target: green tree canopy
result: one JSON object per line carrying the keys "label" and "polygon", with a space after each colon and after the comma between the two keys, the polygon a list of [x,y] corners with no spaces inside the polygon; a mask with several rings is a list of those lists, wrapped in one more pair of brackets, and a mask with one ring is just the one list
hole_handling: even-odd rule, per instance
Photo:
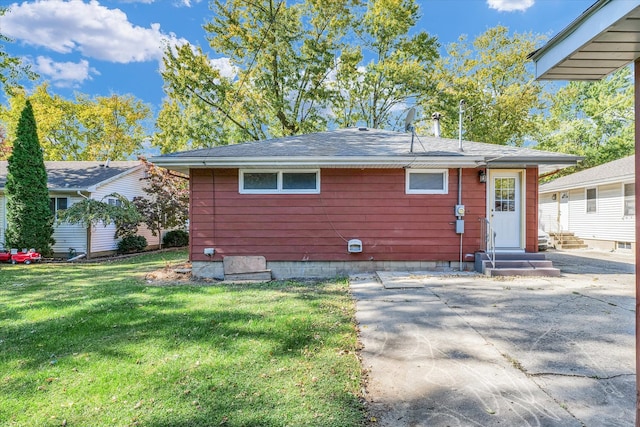
{"label": "green tree canopy", "polygon": [[586,157],[578,168],[588,168],[634,154],[634,86],[630,67],[625,67],[605,79],[594,82],[571,82],[552,93],[547,94],[546,99],[548,107],[545,114],[539,116],[536,130],[531,137],[539,143],[536,148],[578,155]]}
{"label": "green tree canopy", "polygon": [[[438,56],[438,40],[423,31],[412,35],[411,31],[419,19],[419,7],[413,0],[375,0],[368,2],[363,18],[356,20],[357,45],[346,47],[342,52],[338,62],[336,77],[334,84],[337,90],[333,98],[332,109],[336,124],[341,127],[353,126],[360,122],[374,128],[394,127],[397,120],[392,113],[417,97],[426,97],[433,93],[434,87],[432,75],[435,60]],[[361,65],[365,57],[372,58],[363,66]]]}
{"label": "green tree canopy", "polygon": [[430,97],[421,97],[419,104],[429,117],[436,111],[442,114],[441,124],[442,136],[453,138],[458,138],[459,110],[460,100],[465,100],[463,123],[464,139],[491,143],[521,146],[534,129],[535,123],[534,114],[544,106],[540,97],[542,90],[541,84],[535,80],[528,54],[535,49],[541,38],[530,33],[509,35],[508,27],[499,26],[489,29],[474,40],[470,46],[465,36],[461,36],[458,42],[447,45],[447,55],[442,57],[437,63],[434,77],[437,91]]}
{"label": "green tree canopy", "polygon": [[47,187],[47,176],[41,148],[39,143],[36,122],[30,101],[27,99],[18,123],[13,149],[8,161],[8,170],[5,188],[7,200],[7,213],[6,246],[14,248],[34,248],[45,255],[51,253],[51,247],[55,242],[53,238],[53,216],[49,204],[49,195]]}
{"label": "green tree canopy", "polygon": [[[188,45],[166,48],[164,79],[168,99],[159,115],[154,143],[164,152],[321,131],[332,125],[345,126],[364,121],[370,126],[393,127],[395,110],[402,109],[402,103],[430,88],[428,76],[437,53],[437,41],[425,33],[410,34],[418,18],[418,8],[413,0],[375,0],[363,8],[357,0],[310,0],[287,3],[281,1],[263,0],[249,3],[239,0],[225,2],[217,0],[211,3],[215,18],[204,26],[215,60],[202,50]],[[213,65],[225,62],[222,58],[228,58],[228,67]]]}
{"label": "green tree canopy", "polygon": [[[34,113],[39,125],[38,132],[46,160],[123,160],[141,151],[147,136],[144,126],[144,121],[150,118],[150,109],[144,103],[129,95],[113,95],[106,97],[92,97],[78,93],[72,101],[57,95],[50,94],[48,85],[44,83],[36,88],[29,99],[33,106]],[[6,124],[9,147],[13,142],[18,120],[18,114],[27,99],[24,91],[15,91],[9,99],[9,105],[0,107],[0,120]]]}

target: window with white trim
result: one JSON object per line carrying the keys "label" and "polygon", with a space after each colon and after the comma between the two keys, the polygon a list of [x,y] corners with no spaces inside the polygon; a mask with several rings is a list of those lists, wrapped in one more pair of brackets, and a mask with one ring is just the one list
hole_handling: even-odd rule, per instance
{"label": "window with white trim", "polygon": [[406,194],[448,194],[448,169],[406,169]]}
{"label": "window with white trim", "polygon": [[320,193],[320,170],[241,170],[239,178],[239,192],[243,194],[315,194]]}
{"label": "window with white trim", "polygon": [[635,216],[635,183],[628,183],[624,185],[624,216]]}
{"label": "window with white trim", "polygon": [[595,188],[587,188],[586,191],[586,212],[589,213],[596,213],[597,211],[597,189]]}
{"label": "window with white trim", "polygon": [[631,242],[624,242],[618,241],[617,244],[617,249],[621,249],[630,250],[632,249],[632,245]]}

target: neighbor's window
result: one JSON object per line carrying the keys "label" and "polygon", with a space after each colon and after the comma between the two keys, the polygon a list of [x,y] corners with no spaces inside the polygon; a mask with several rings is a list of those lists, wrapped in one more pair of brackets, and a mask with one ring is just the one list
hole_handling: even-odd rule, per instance
{"label": "neighbor's window", "polygon": [[586,212],[589,213],[595,213],[597,210],[597,192],[596,188],[588,188],[590,189],[586,189]]}
{"label": "neighbor's window", "polygon": [[239,188],[240,193],[249,194],[271,193],[294,194],[311,194],[320,192],[320,174],[318,170],[305,170],[303,171],[240,171]]}
{"label": "neighbor's window", "polygon": [[406,176],[406,194],[448,194],[448,170],[417,170],[407,169]]}
{"label": "neighbor's window", "polygon": [[628,249],[628,250],[632,249],[632,247],[631,242],[622,242],[618,241],[617,244],[617,249]]}
{"label": "neighbor's window", "polygon": [[635,183],[630,183],[628,184],[624,184],[624,216],[635,216]]}
{"label": "neighbor's window", "polygon": [[123,207],[123,203],[122,200],[115,198],[108,198],[108,204],[111,206]]}
{"label": "neighbor's window", "polygon": [[56,216],[58,211],[62,210],[66,210],[68,207],[68,198],[64,197],[53,197],[51,198],[50,199],[50,209],[53,215]]}

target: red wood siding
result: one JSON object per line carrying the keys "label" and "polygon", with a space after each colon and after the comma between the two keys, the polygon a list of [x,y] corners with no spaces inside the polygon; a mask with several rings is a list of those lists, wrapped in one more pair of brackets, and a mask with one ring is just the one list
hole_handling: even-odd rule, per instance
{"label": "red wood siding", "polygon": [[538,168],[526,168],[526,211],[526,243],[525,252],[538,252]]}
{"label": "red wood siding", "polygon": [[[458,169],[449,170],[449,192],[445,195],[405,195],[405,171],[401,169],[321,169],[321,193],[302,195],[274,195],[238,194],[238,169],[191,169],[191,254],[194,261],[211,260],[203,254],[204,247],[215,247],[215,260],[225,255],[263,255],[270,261],[342,261],[346,260],[411,261],[458,261],[460,254],[460,235],[455,233],[454,207],[457,203]],[[463,193],[462,202],[466,207],[463,255],[472,253],[480,248],[480,219],[485,216],[486,209],[485,184],[479,183],[477,170],[466,168],[463,172]],[[346,241],[353,238],[363,241],[363,253],[348,254]]]}

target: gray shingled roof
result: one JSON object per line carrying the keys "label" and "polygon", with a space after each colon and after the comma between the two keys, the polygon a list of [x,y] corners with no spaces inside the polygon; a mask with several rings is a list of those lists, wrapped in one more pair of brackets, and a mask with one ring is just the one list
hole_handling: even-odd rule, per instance
{"label": "gray shingled roof", "polygon": [[630,156],[587,169],[557,179],[541,185],[539,189],[539,193],[544,193],[575,188],[583,188],[589,186],[634,180],[635,174],[635,156]]}
{"label": "gray shingled roof", "polygon": [[[105,162],[85,161],[46,161],[45,166],[48,177],[48,188],[51,190],[88,191],[102,183],[143,165],[138,161],[110,161],[107,166]],[[0,161],[0,188],[4,188],[6,183],[7,173],[7,161]]]}
{"label": "gray shingled roof", "polygon": [[488,164],[498,167],[532,165],[549,165],[552,170],[576,164],[580,157],[531,149],[467,141],[463,141],[463,151],[459,151],[459,140],[421,136],[414,137],[413,152],[410,151],[412,137],[410,133],[405,133],[363,128],[349,128],[338,130],[223,146],[173,153],[149,159],[160,166],[183,171],[189,168],[206,167],[297,167],[373,167],[432,166],[436,164],[453,167],[474,166]]}

